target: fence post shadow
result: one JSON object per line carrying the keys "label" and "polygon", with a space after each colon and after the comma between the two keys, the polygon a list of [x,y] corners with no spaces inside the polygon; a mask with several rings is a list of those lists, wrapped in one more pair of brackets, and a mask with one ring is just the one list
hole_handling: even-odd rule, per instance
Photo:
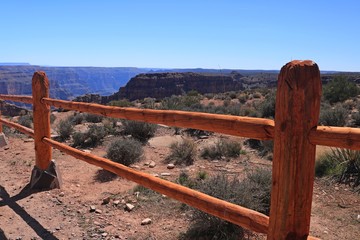
{"label": "fence post shadow", "polygon": [[[33,217],[23,208],[16,202],[27,197],[34,193],[41,192],[38,190],[34,190],[30,189],[30,184],[28,184],[15,196],[11,197],[4,187],[0,184],[0,207],[8,206],[10,208],[20,217],[21,217],[28,226],[33,229],[38,236],[43,239],[54,240],[58,240],[49,230],[45,228]],[[5,234],[1,228],[0,231],[0,239],[7,239]]]}

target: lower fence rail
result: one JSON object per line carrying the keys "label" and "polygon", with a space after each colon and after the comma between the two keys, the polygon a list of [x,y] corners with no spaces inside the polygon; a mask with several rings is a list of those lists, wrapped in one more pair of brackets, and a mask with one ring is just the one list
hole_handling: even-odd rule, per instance
{"label": "lower fence rail", "polygon": [[[186,187],[164,180],[146,173],[141,172],[112,161],[108,159],[96,156],[71,147],[65,144],[63,144],[49,138],[44,137],[42,141],[47,144],[76,158],[114,173],[121,177],[139,184],[172,198],[215,216],[255,232],[267,234],[269,225],[269,217],[260,213],[213,197]],[[11,122],[4,119],[0,118],[0,122],[10,127],[12,127],[25,134],[34,137],[34,132],[33,130],[16,123]],[[307,239],[312,240],[317,240],[318,238],[308,236]]]}

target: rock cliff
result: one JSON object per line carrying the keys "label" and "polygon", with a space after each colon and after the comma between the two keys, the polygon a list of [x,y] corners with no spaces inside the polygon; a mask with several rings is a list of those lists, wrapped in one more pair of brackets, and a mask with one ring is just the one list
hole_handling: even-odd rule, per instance
{"label": "rock cliff", "polygon": [[243,88],[242,75],[237,73],[224,75],[216,74],[193,73],[189,72],[185,73],[173,72],[168,72],[164,73],[140,74],[130,80],[125,87],[120,88],[119,92],[104,98],[103,102],[125,98],[131,100],[142,99],[148,97],[157,98],[159,99],[173,95],[178,95],[193,90],[195,90],[200,93],[216,93],[221,92],[242,90]]}
{"label": "rock cliff", "polygon": [[30,65],[23,66],[0,66],[0,94],[31,95],[31,81],[34,71],[45,71],[50,81],[50,95],[52,98],[63,99],[71,99],[82,94],[96,93],[102,95],[109,95],[117,91],[120,87],[125,85],[129,79],[137,74],[148,71],[144,69],[134,68],[111,68],[89,67],[46,67]]}

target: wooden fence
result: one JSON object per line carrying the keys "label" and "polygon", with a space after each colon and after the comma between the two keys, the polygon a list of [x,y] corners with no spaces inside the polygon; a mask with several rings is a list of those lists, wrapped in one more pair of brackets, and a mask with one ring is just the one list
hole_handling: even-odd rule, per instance
{"label": "wooden fence", "polygon": [[[309,235],[311,208],[314,178],[315,151],[316,145],[322,145],[360,150],[360,129],[322,126],[317,126],[320,111],[321,83],[320,74],[317,64],[311,61],[292,61],[283,67],[279,75],[276,102],[276,112],[275,121],[268,119],[168,110],[158,110],[114,107],[95,104],[58,100],[49,98],[49,83],[45,72],[35,72],[32,81],[32,88],[33,96],[0,95],[0,99],[33,104],[33,116],[34,130],[22,126],[0,118],[0,122],[16,129],[34,138],[36,161],[36,167],[43,170],[49,166],[51,159],[51,147],[58,149],[76,158],[105,169],[125,178],[213,215],[253,231],[267,234],[267,239],[276,240],[284,240],[317,239]],[[133,120],[179,127],[193,128],[244,137],[262,140],[274,139],[274,152],[272,172],[272,185],[270,217],[260,213],[210,196],[185,187],[130,168],[105,158],[99,157],[73,148],[51,139],[50,134],[50,106],[71,110],[75,110],[110,117]]]}

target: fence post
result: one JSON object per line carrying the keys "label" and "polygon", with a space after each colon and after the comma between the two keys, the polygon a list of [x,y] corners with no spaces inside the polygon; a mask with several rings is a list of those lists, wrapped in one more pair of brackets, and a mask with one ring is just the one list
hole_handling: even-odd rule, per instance
{"label": "fence post", "polygon": [[274,154],[272,172],[272,185],[270,219],[269,228],[267,239],[276,240],[294,240],[307,239],[309,232],[314,176],[315,152],[316,146],[309,142],[308,135],[311,129],[317,126],[319,117],[321,93],[321,82],[319,69],[316,63],[308,60],[306,61],[293,61],[283,66],[279,75],[276,102],[275,126],[274,147]]}
{"label": "fence post", "polygon": [[35,159],[36,163],[32,173],[31,182],[31,188],[35,189],[52,188],[60,187],[60,184],[58,176],[58,172],[55,166],[55,162],[52,159],[52,150],[50,146],[42,142],[42,139],[45,137],[50,138],[50,107],[42,102],[42,98],[49,98],[49,82],[47,77],[45,73],[40,71],[34,73],[32,80],[33,113],[34,136],[35,152]]}

